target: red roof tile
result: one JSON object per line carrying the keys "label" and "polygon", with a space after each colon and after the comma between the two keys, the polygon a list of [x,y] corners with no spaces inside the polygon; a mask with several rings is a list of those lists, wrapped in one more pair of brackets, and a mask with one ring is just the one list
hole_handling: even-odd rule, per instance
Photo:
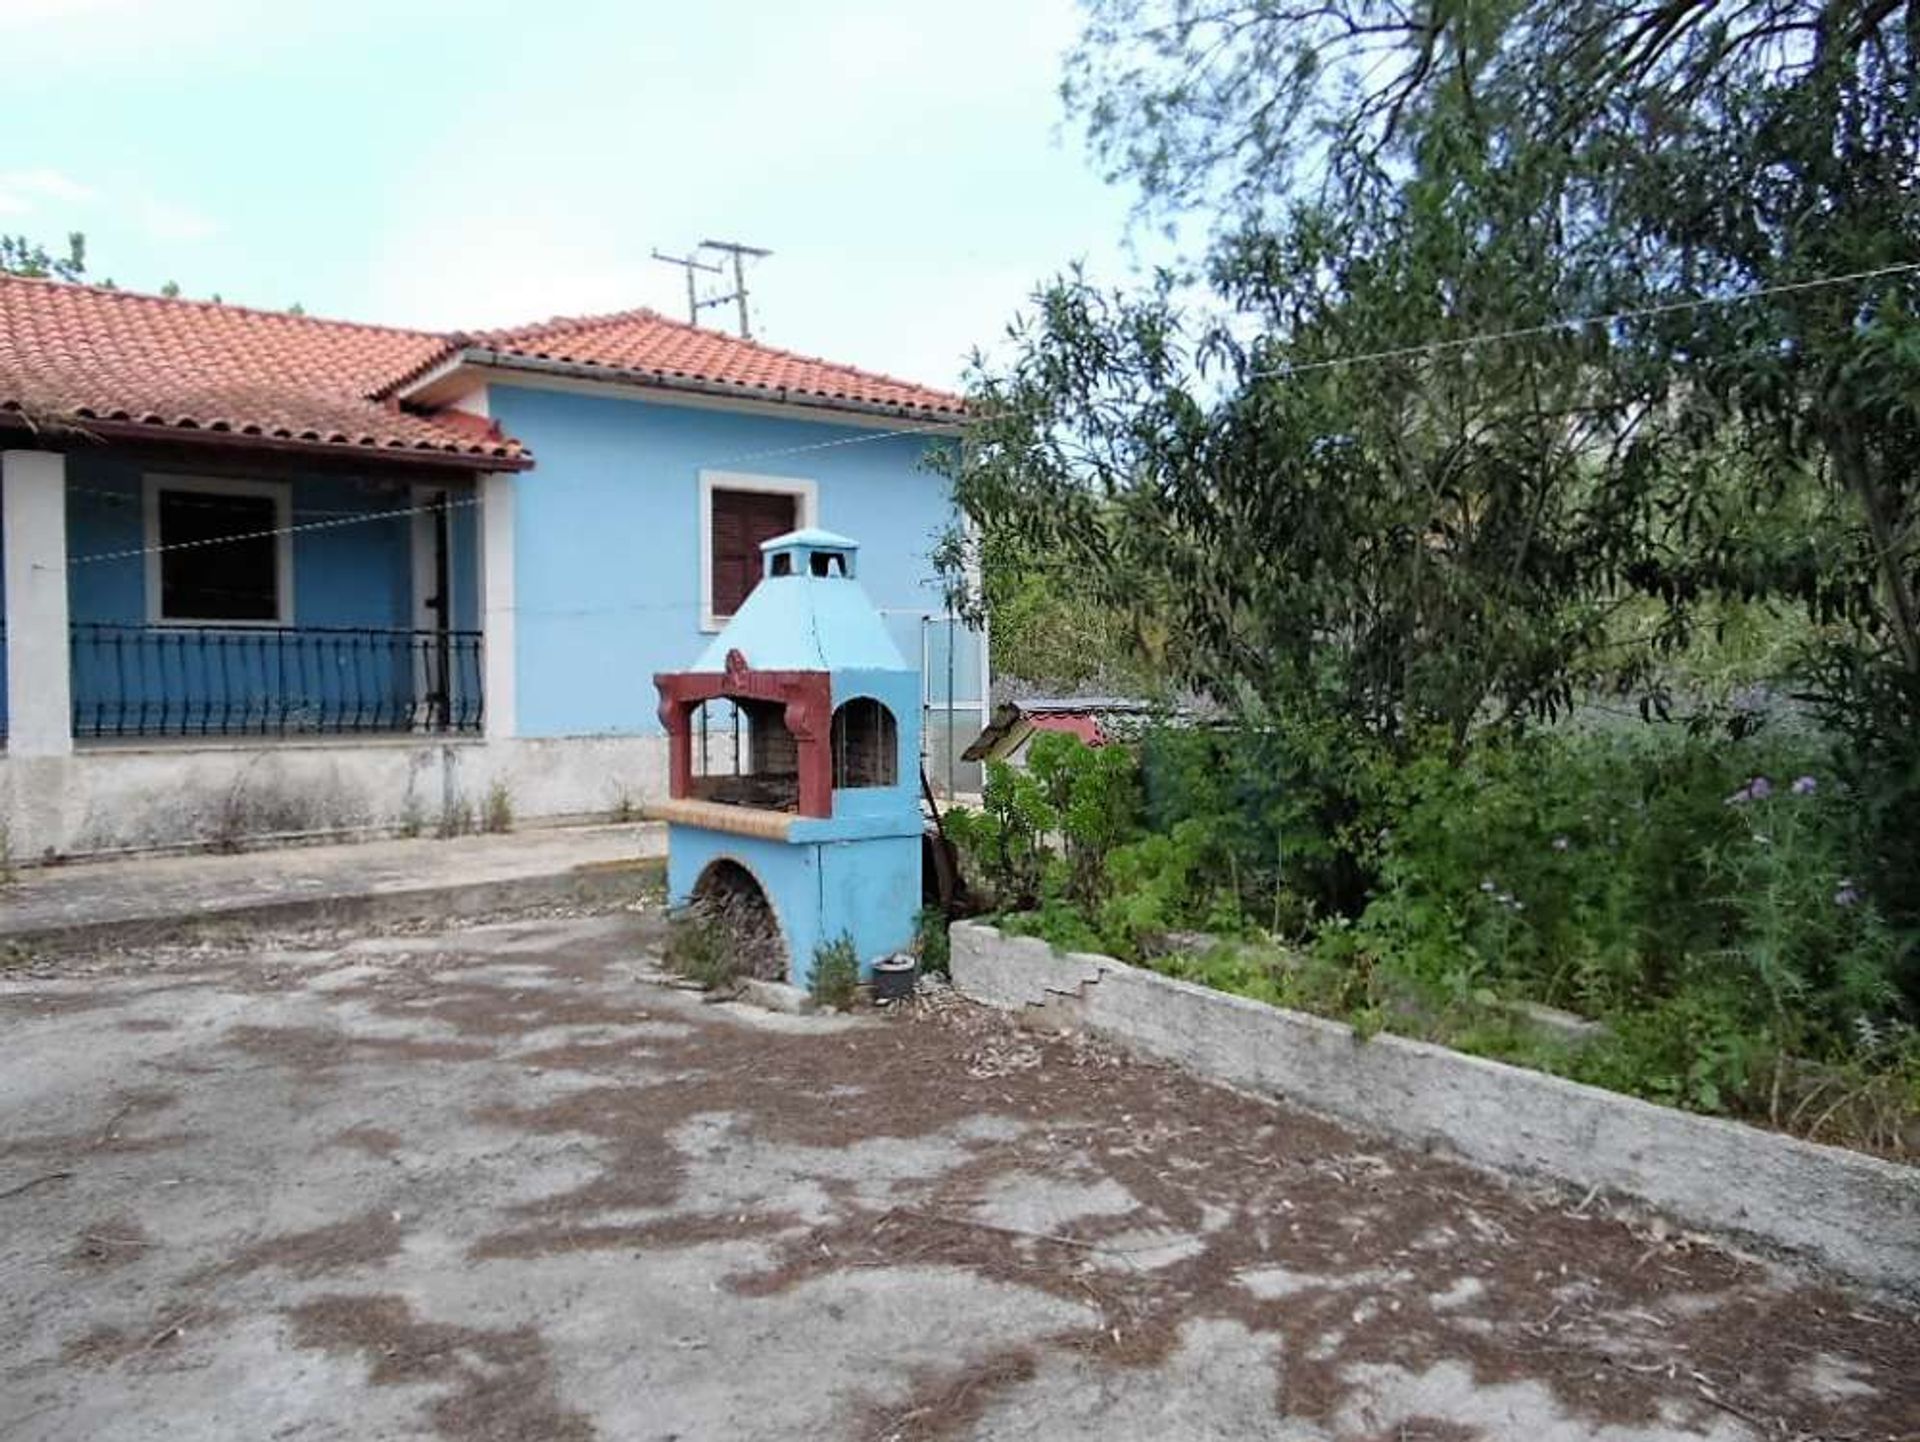
{"label": "red roof tile", "polygon": [[518,443],[478,416],[405,409],[395,398],[408,382],[476,350],[606,371],[609,378],[686,380],[730,394],[825,406],[881,407],[934,420],[958,420],[964,405],[958,396],[672,321],[648,309],[465,335],[374,326],[0,274],[0,421],[74,425],[110,434],[189,433],[327,449],[365,449],[455,460],[480,467],[525,465],[532,459]]}
{"label": "red roof tile", "polygon": [[794,399],[824,405],[849,402],[926,414],[930,418],[959,419],[965,403],[958,396],[884,375],[803,355],[672,320],[648,308],[599,316],[563,317],[531,325],[479,333],[466,338],[471,345],[504,354],[668,379],[689,380],[776,400]]}
{"label": "red roof tile", "polygon": [[208,302],[169,299],[66,283],[0,275],[0,412],[39,422],[212,433],[313,446],[449,454],[478,465],[521,464],[524,455],[517,442],[450,417],[423,416],[371,397],[392,377],[428,362],[449,345],[445,335],[310,318]]}
{"label": "red roof tile", "polygon": [[1098,747],[1106,745],[1109,739],[1096,716],[1084,713],[1035,714],[1028,717],[1029,724],[1037,731],[1058,732],[1074,736],[1089,746]]}

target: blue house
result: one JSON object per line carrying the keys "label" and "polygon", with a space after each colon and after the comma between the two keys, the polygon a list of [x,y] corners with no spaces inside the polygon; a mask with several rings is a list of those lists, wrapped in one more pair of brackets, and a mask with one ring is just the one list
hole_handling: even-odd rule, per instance
{"label": "blue house", "polygon": [[633,311],[467,335],[400,330],[0,276],[0,573],[5,589],[0,819],[16,859],[287,836],[460,828],[503,803],[521,821],[625,812],[666,795],[667,753],[651,677],[688,666],[761,580],[761,542],[805,526],[847,531],[862,539],[862,582],[900,653],[920,671],[924,761],[936,785],[967,784],[956,754],[984,720],[985,640],[946,615],[929,554],[952,520],[945,481],[924,462],[959,433],[961,402],[945,393]]}

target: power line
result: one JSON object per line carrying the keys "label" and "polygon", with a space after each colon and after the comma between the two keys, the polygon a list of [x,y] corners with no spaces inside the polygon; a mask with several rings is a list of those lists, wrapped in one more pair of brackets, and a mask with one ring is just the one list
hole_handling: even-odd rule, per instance
{"label": "power line", "polygon": [[[229,535],[95,553],[67,559],[66,567],[264,539],[379,521],[385,521],[479,505],[482,498],[476,495],[469,497],[451,497],[417,506],[347,514],[325,519]],[[54,569],[37,564],[36,569]]]}
{"label": "power line", "polygon": [[1448,352],[1480,345],[1547,335],[1589,327],[1607,327],[1633,321],[1723,305],[1744,303],[1764,298],[1920,271],[1920,262],[1910,262],[1825,277],[1761,287],[1745,291],[1631,308],[1605,314],[1572,317],[1520,328],[1307,362],[1286,364],[1272,369],[1247,372],[1248,379],[1284,378],[1319,370]]}
{"label": "power line", "polygon": [[823,441],[757,451],[701,462],[699,469],[716,468],[756,460],[775,458],[788,455],[863,444],[908,436],[951,434],[955,425],[962,422],[957,418],[952,421],[927,423],[922,425],[875,431]]}
{"label": "power line", "polygon": [[[1719,295],[1567,318],[1535,325],[1246,372],[1247,379],[1278,379],[1343,366],[1369,364],[1424,355],[1448,353],[1481,345],[1535,337],[1590,326],[1604,326],[1712,307],[1745,303],[1774,296],[1920,272],[1920,262],[1909,262]],[[68,559],[67,566],[122,559],[392,519],[480,504],[480,497],[448,497],[445,502],[359,513],[228,536],[103,552]],[[930,422],[745,453],[697,462],[695,470],[910,436],[950,433],[955,422]],[[744,254],[770,254],[730,243],[704,242],[715,248],[733,248]]]}
{"label": "power line", "polygon": [[[1593,326],[1607,326],[1704,308],[1744,303],[1773,296],[1920,272],[1920,262],[1909,262],[1838,275],[1757,288],[1746,291],[1626,309],[1609,313],[1565,318],[1537,325],[1245,372],[1247,379],[1275,379],[1343,366],[1369,364],[1427,354],[1433,354]],[[933,422],[870,432],[861,435],[754,452],[700,463],[704,467],[716,467],[748,461],[910,436],[950,433],[956,423],[965,424],[966,416],[953,421]]]}

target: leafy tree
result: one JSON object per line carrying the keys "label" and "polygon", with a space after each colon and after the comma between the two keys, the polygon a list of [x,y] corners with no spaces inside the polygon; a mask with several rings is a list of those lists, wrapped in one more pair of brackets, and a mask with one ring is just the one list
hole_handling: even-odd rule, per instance
{"label": "leafy tree", "polygon": [[51,278],[66,281],[79,280],[85,272],[85,235],[77,231],[68,234],[66,254],[53,252],[23,235],[0,235],[0,273],[36,278]]}
{"label": "leafy tree", "polygon": [[[1484,350],[1412,353],[1431,339],[1554,316],[1578,286],[1543,217],[1550,209],[1532,178],[1499,176],[1480,166],[1471,188],[1437,181],[1390,188],[1342,212],[1301,207],[1285,234],[1241,231],[1215,249],[1207,279],[1231,315],[1194,320],[1179,313],[1171,277],[1147,296],[1107,297],[1073,276],[1049,291],[1008,370],[978,379],[980,421],[955,475],[960,499],[991,536],[1011,533],[1028,552],[1051,557],[1106,608],[1166,631],[1163,661],[1175,681],[1270,710],[1322,705],[1389,739],[1438,723],[1460,738],[1491,703],[1512,717],[1564,707],[1591,672],[1613,608],[1607,580],[1646,559],[1654,481],[1641,452],[1650,381],[1636,359],[1599,337],[1551,333]],[[1405,350],[1374,365],[1349,366],[1350,355]],[[1496,244],[1484,242],[1489,211],[1506,224]]]}
{"label": "leafy tree", "polygon": [[[1674,0],[1656,5],[1633,0],[1434,0],[1408,7],[1365,0],[1270,0],[1217,7],[1179,0],[1096,0],[1066,87],[1111,171],[1139,182],[1144,210],[1165,215],[1211,205],[1226,231],[1215,262],[1245,234],[1297,236],[1317,209],[1343,218],[1431,185],[1467,201],[1488,249],[1510,248],[1529,220],[1500,210],[1485,182],[1533,188],[1543,233],[1575,284],[1558,298],[1580,309],[1655,309],[1610,337],[1659,369],[1657,460],[1690,484],[1668,501],[1680,549],[1628,577],[1680,607],[1706,593],[1790,596],[1819,619],[1852,626],[1823,692],[1842,708],[1883,687],[1920,699],[1920,528],[1912,458],[1920,419],[1920,285],[1911,264],[1920,251],[1920,113],[1914,12],[1895,0]],[[1409,287],[1445,286],[1449,312],[1486,295],[1454,257]],[[1741,523],[1790,499],[1801,523],[1785,534]],[[1760,301],[1710,308],[1688,301],[1767,291]],[[1339,268],[1294,280],[1343,289]],[[1873,278],[1837,286],[1818,282],[1865,272]]]}
{"label": "leafy tree", "polygon": [[975,538],[956,526],[941,541],[934,560],[950,580],[948,600],[956,612],[975,624],[992,616],[995,675],[1046,690],[1147,696],[1161,689],[1166,631],[1149,616],[1128,615],[1103,602],[1100,588],[1050,554],[1034,548],[1010,529],[998,527]]}
{"label": "leafy tree", "polygon": [[1297,710],[1306,702],[1392,742],[1432,722],[1460,737],[1482,718],[1552,713],[1597,683],[1651,689],[1662,653],[1733,601],[1791,601],[1821,628],[1799,676],[1806,693],[1847,730],[1879,891],[1913,922],[1920,908],[1920,497],[1913,459],[1920,436],[1920,187],[1914,14],[1893,0],[1552,0],[1244,0],[1092,0],[1065,89],[1111,175],[1138,184],[1143,219],[1205,226],[1205,259],[1142,295],[1104,296],[1071,275],[1044,293],[1011,366],[978,379],[981,424],[955,475],[964,505],[1097,579],[1116,608],[1143,582],[1173,636],[1167,654],[1199,685]]}

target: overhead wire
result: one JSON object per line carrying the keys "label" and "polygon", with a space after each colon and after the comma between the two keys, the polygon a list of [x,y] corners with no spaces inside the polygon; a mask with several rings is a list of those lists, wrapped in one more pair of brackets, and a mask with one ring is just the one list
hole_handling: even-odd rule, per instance
{"label": "overhead wire", "polygon": [[[1906,262],[1738,291],[1570,317],[1533,325],[1246,371],[1244,379],[1285,379],[1318,371],[1456,352],[1464,349],[1597,327],[1607,327],[1707,308],[1747,303],[1770,297],[1920,272],[1920,262]],[[69,567],[384,521],[480,505],[481,496],[450,496],[420,505],[344,514],[232,535],[117,549],[68,558]],[[964,416],[817,441],[751,451],[695,463],[702,470],[911,436],[950,435],[966,422]]]}

